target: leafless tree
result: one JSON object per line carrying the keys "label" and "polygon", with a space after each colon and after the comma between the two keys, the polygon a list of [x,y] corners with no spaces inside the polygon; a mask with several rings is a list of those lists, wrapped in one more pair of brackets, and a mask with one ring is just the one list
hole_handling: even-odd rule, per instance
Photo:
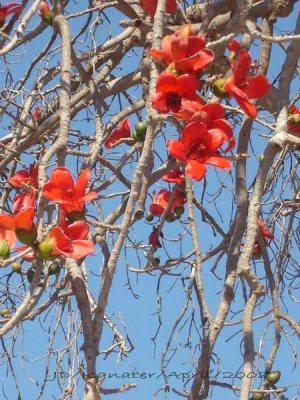
{"label": "leafless tree", "polygon": [[[37,245],[58,222],[58,207],[44,198],[42,190],[54,167],[68,167],[76,180],[82,169],[91,169],[90,189],[99,195],[87,207],[86,220],[90,226],[90,238],[94,243],[94,255],[78,260],[62,256],[57,259],[59,273],[52,275],[50,267],[53,261],[43,260],[36,252],[34,266],[23,258],[29,250],[11,252],[10,258],[1,260],[1,367],[4,377],[2,391],[4,399],[50,398],[44,393],[55,386],[56,398],[94,400],[114,393],[121,399],[125,390],[134,398],[136,380],[113,389],[98,373],[104,370],[107,358],[116,357],[119,363],[131,352],[135,352],[134,336],[127,333],[139,329],[109,307],[116,277],[125,267],[132,296],[142,276],[157,283],[157,297],[148,301],[158,304],[156,334],[149,332],[149,339],[164,348],[161,355],[156,354],[157,368],[163,375],[163,386],[157,387],[156,398],[183,398],[198,400],[212,396],[216,388],[244,400],[254,395],[269,400],[291,398],[283,379],[275,385],[258,376],[257,371],[272,372],[284,343],[290,347],[285,362],[296,368],[300,334],[299,317],[295,305],[299,305],[299,223],[300,195],[298,166],[300,142],[299,133],[290,130],[290,110],[299,100],[300,19],[297,15],[298,5],[294,0],[219,0],[201,3],[196,0],[177,0],[177,13],[166,14],[166,0],[159,0],[154,18],[145,13],[138,0],[76,1],[52,0],[53,22],[38,16],[39,0],[23,0],[21,12],[7,17],[0,31],[1,79],[1,136],[0,140],[1,206],[2,214],[13,213],[13,200],[20,191],[8,182],[16,172],[33,164],[38,167],[38,187],[36,205]],[[174,185],[162,182],[161,178],[177,164],[166,152],[165,140],[178,138],[184,125],[170,114],[159,113],[151,106],[157,80],[165,66],[151,57],[149,49],[159,49],[164,36],[172,34],[186,24],[190,24],[197,35],[205,34],[206,46],[214,52],[214,62],[199,74],[200,85],[198,93],[205,103],[222,102],[226,111],[226,118],[232,125],[237,146],[231,151],[232,170],[225,172],[209,167],[205,178],[198,183],[185,177],[185,213],[169,225],[168,215],[174,196]],[[220,100],[210,91],[214,82],[230,73],[227,45],[236,37],[257,61],[255,73],[267,76],[272,86],[266,95],[257,100],[258,117],[252,120],[231,98]],[[144,140],[122,138],[108,149],[102,145],[125,117],[129,117],[132,123],[145,121],[147,129]],[[210,376],[208,372],[216,363],[221,371],[227,366],[221,351],[229,339],[236,343],[240,365],[230,368],[242,378],[231,381]],[[42,379],[37,382],[34,377],[35,356],[25,344],[30,340],[31,328],[43,338],[44,348]],[[167,277],[181,294],[172,300],[180,311],[175,319],[162,328],[165,316],[161,309],[164,297],[172,298],[174,288],[166,293],[161,282]],[[165,211],[151,222],[148,212],[154,190],[167,189],[172,193]],[[169,379],[173,359],[190,361],[190,379],[175,387]],[[259,219],[264,220],[266,230],[274,234],[275,240],[267,240],[257,224]],[[29,396],[22,392],[22,379],[32,380],[33,388]],[[19,274],[11,269],[12,263],[21,263]],[[112,340],[108,347],[103,340],[104,332]],[[152,232],[158,242],[148,241]],[[62,368],[66,373],[66,377],[58,376]],[[57,379],[48,379],[53,371]],[[8,385],[14,383],[14,395]],[[24,375],[20,379],[20,362]],[[155,395],[147,392],[145,399]]]}

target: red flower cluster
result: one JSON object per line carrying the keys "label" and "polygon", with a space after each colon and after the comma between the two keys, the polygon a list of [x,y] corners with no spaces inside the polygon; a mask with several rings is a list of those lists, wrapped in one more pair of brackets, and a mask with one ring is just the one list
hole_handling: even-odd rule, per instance
{"label": "red flower cluster", "polygon": [[[205,164],[210,164],[216,167],[228,170],[231,166],[230,162],[219,154],[219,150],[224,144],[228,143],[225,153],[235,146],[231,125],[225,118],[225,111],[219,103],[204,104],[196,92],[199,87],[199,80],[197,74],[214,61],[214,53],[205,47],[205,35],[199,36],[195,35],[190,25],[185,25],[172,35],[167,35],[162,41],[161,50],[154,49],[150,51],[153,58],[164,63],[168,69],[159,75],[156,87],[156,93],[152,98],[152,105],[159,112],[171,112],[174,117],[186,122],[179,140],[170,140],[166,142],[169,154],[184,165],[187,174],[195,180],[199,180],[203,178],[206,172]],[[175,177],[176,183],[184,181],[182,175],[181,178]],[[174,179],[174,177],[165,176],[166,180]]]}
{"label": "red flower cluster", "polygon": [[300,107],[292,107],[289,109],[288,128],[289,130],[295,134],[300,134]]}
{"label": "red flower cluster", "polygon": [[167,35],[162,41],[161,50],[153,49],[150,52],[153,58],[159,61],[163,61],[166,66],[166,71],[162,72],[157,80],[156,93],[152,98],[152,106],[159,112],[168,113],[166,112],[178,113],[184,101],[189,100],[195,101],[201,104],[201,98],[195,93],[199,87],[199,80],[196,74],[200,72],[208,66],[214,60],[214,55],[212,51],[205,48],[206,44],[203,36],[195,36],[193,29],[190,25],[186,25],[171,35]]}
{"label": "red flower cluster", "polygon": [[[152,215],[161,216],[167,208],[170,199],[172,195],[172,192],[162,188],[156,196],[156,192],[153,192],[153,199],[149,209]],[[184,211],[184,205],[186,201],[185,193],[179,188],[175,188],[175,191],[170,205],[168,211],[167,217],[166,219],[170,221],[174,220],[182,215]]]}
{"label": "red flower cluster", "polygon": [[57,168],[52,171],[51,178],[44,186],[42,191],[44,196],[49,200],[53,201],[61,206],[62,210],[60,217],[59,225],[54,227],[47,238],[40,243],[37,243],[37,230],[34,222],[35,212],[35,193],[38,185],[37,178],[37,168],[31,165],[28,171],[22,170],[16,173],[9,181],[14,187],[28,190],[30,189],[29,193],[24,192],[16,195],[13,201],[13,214],[0,214],[0,257],[9,258],[9,250],[14,244],[16,235],[20,242],[24,243],[26,246],[16,250],[23,250],[29,247],[32,247],[32,253],[26,260],[33,259],[37,250],[40,258],[47,259],[61,255],[75,259],[79,259],[93,252],[93,242],[87,239],[89,229],[89,225],[85,222],[78,219],[83,219],[85,211],[85,203],[94,199],[98,194],[94,192],[85,193],[91,174],[89,169],[83,170],[75,184],[69,170],[63,167]]}

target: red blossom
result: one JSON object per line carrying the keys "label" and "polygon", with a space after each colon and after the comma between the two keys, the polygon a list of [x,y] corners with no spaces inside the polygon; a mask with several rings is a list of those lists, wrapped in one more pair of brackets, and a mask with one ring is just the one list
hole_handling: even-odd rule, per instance
{"label": "red blossom", "polygon": [[225,111],[222,105],[218,103],[210,103],[203,105],[197,102],[193,101],[186,100],[182,102],[182,106],[178,113],[175,114],[177,118],[186,120],[190,123],[191,122],[199,121],[203,123],[209,132],[213,133],[217,130],[221,130],[227,136],[228,140],[228,146],[225,150],[225,152],[229,151],[235,147],[235,140],[233,136],[233,132],[232,128],[230,124],[225,118]]}
{"label": "red blossom", "polygon": [[296,134],[300,134],[300,107],[292,107],[289,109],[288,128],[291,132],[292,132]]}
{"label": "red blossom", "polygon": [[29,170],[21,170],[16,173],[13,177],[8,180],[11,185],[15,187],[20,188],[26,189],[29,187],[33,187],[37,188],[38,187],[38,183],[37,179],[38,175],[38,170],[32,163],[29,168]]}
{"label": "red blossom", "polygon": [[[156,11],[157,5],[158,0],[141,0],[141,7],[143,8],[144,12],[154,17]],[[176,0],[167,0],[166,3],[166,12],[171,14],[176,12],[177,9]]]}
{"label": "red blossom", "polygon": [[130,125],[129,120],[126,116],[118,125],[117,128],[112,131],[109,135],[107,139],[105,140],[104,145],[105,148],[109,149],[118,141],[123,138],[127,138],[130,137]]}
{"label": "red blossom", "polygon": [[91,171],[88,169],[83,170],[79,176],[78,180],[75,184],[69,169],[63,167],[59,167],[52,171],[50,180],[44,186],[42,191],[45,198],[59,204],[66,214],[68,215],[73,212],[77,212],[80,213],[84,211],[85,203],[97,198],[97,192],[89,192],[85,194],[88,182],[91,176]]}
{"label": "red blossom", "polygon": [[[149,244],[156,248],[161,248],[162,246],[159,240],[158,229],[157,227],[153,227],[153,230],[149,236]],[[162,233],[161,232],[160,236],[163,237]]]}
{"label": "red blossom", "polygon": [[[167,209],[168,203],[172,194],[172,192],[162,188],[156,196],[156,192],[153,192],[153,198],[152,203],[149,208],[150,212],[154,215],[158,216],[162,215],[165,210]],[[178,188],[176,188],[168,211],[168,215],[172,217],[176,218],[178,208],[183,208],[186,201],[185,193]],[[183,213],[181,212],[180,216]]]}
{"label": "red blossom", "polygon": [[185,182],[185,176],[184,171],[183,171],[178,167],[176,167],[173,169],[168,173],[162,177],[162,180],[166,182],[173,183],[180,185]]}
{"label": "red blossom", "polygon": [[225,158],[219,155],[217,151],[221,146],[227,142],[230,144],[231,139],[226,131],[224,131],[223,126],[211,128],[207,131],[207,125],[199,120],[187,124],[183,130],[181,140],[168,140],[167,145],[168,151],[173,158],[186,165],[185,170],[188,175],[193,179],[197,181],[201,180],[206,173],[206,169],[205,164],[209,164],[222,169],[227,170],[231,169],[231,163]]}
{"label": "red blossom", "polygon": [[22,6],[17,2],[9,2],[8,4],[1,6],[0,7],[0,25],[3,25],[7,16],[10,14],[16,14],[21,12],[22,10]]}
{"label": "red blossom", "polygon": [[158,78],[156,86],[156,94],[152,98],[152,105],[158,112],[165,113],[171,112],[176,113],[179,111],[182,105],[182,100],[185,99],[197,101],[201,101],[199,97],[195,94],[199,86],[199,82],[195,75],[191,74],[184,74],[177,77],[173,74],[169,72],[162,72]]}
{"label": "red blossom", "polygon": [[39,15],[44,18],[47,18],[48,16],[51,12],[51,10],[47,2],[43,1],[41,1],[39,5]]}
{"label": "red blossom", "polygon": [[61,255],[75,259],[80,259],[88,255],[93,253],[93,241],[89,240],[86,240],[89,230],[89,226],[86,222],[82,221],[71,222],[67,220],[64,212],[60,212],[59,226],[55,226],[50,233],[49,236],[38,245],[38,254],[44,259],[50,259],[53,257]]}
{"label": "red blossom", "polygon": [[251,118],[255,118],[257,115],[257,109],[255,105],[249,101],[252,99],[257,99],[263,97],[268,91],[271,86],[266,77],[262,75],[251,76],[247,76],[248,72],[251,68],[251,57],[246,49],[241,49],[238,58],[238,64],[234,59],[230,59],[233,75],[226,79],[223,88],[229,95],[233,97],[245,113]]}
{"label": "red blossom", "polygon": [[32,113],[32,115],[35,121],[37,121],[40,116],[41,112],[41,111],[40,107],[36,107]]}
{"label": "red blossom", "polygon": [[30,232],[35,229],[33,222],[35,211],[34,205],[35,201],[34,199],[35,197],[33,189],[29,194],[20,194],[16,196],[13,202],[13,207],[14,215],[8,214],[0,214],[0,228],[5,229],[16,231],[20,229]]}
{"label": "red blossom", "polygon": [[227,46],[227,47],[231,53],[231,56],[233,56],[239,51],[240,47],[240,41],[239,41],[236,39],[232,39]]}
{"label": "red blossom", "polygon": [[[81,230],[83,221],[78,221],[73,224],[73,228],[69,226],[67,230],[68,234],[72,236],[72,239],[70,236],[68,237],[62,228],[58,226],[54,227],[50,233],[50,238],[49,240],[53,248],[51,255],[63,255],[77,260],[92,254],[94,250],[93,245],[93,241],[89,240],[76,239],[74,238],[81,237]],[[86,227],[83,228],[86,229]]]}
{"label": "red blossom", "polygon": [[265,222],[260,219],[258,219],[258,224],[259,230],[263,237],[266,239],[274,240],[274,236],[273,232],[269,230],[265,227]]}
{"label": "red blossom", "polygon": [[[267,247],[268,243],[266,239],[273,240],[274,240],[274,236],[273,232],[266,228],[265,225],[264,221],[263,221],[260,219],[258,219],[258,225],[259,231],[261,234],[265,245],[266,245]],[[256,241],[254,245],[252,250],[252,254],[255,255],[256,258],[260,258],[261,257],[261,253],[262,251],[259,243]],[[244,246],[244,243],[241,243],[241,246]]]}
{"label": "red blossom", "polygon": [[214,59],[214,53],[210,50],[205,48],[206,44],[204,35],[197,37],[190,25],[184,25],[184,26],[174,33],[175,34],[165,36],[162,40],[161,45],[162,50],[152,49],[149,53],[157,60],[162,60],[173,69],[181,73],[195,73],[200,71],[207,67]]}

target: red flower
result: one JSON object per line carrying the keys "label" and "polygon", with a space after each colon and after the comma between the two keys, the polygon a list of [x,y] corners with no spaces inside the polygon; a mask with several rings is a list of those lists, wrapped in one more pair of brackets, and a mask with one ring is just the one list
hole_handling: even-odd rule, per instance
{"label": "red flower", "polygon": [[300,107],[292,107],[289,109],[288,128],[288,129],[294,133],[299,134],[300,134]]}
{"label": "red flower", "polygon": [[174,114],[177,118],[187,120],[190,122],[200,121],[205,125],[207,130],[213,133],[216,130],[221,130],[227,135],[228,141],[228,146],[225,151],[230,151],[235,145],[235,140],[233,136],[233,132],[230,124],[225,118],[225,111],[221,104],[217,103],[210,103],[203,105],[197,102],[193,101],[186,100],[182,102],[182,106],[178,113]]}
{"label": "red flower", "polygon": [[51,26],[53,23],[53,14],[49,6],[46,1],[41,1],[39,5],[39,14],[45,22],[49,23]]}
{"label": "red flower", "polygon": [[[153,194],[153,198],[152,203],[149,208],[150,212],[154,215],[161,216],[167,207],[170,198],[172,193],[169,190],[161,189],[157,196],[155,191]],[[183,208],[186,201],[185,194],[178,188],[176,188],[173,198],[168,211],[168,215],[175,218],[178,214],[178,208]],[[180,210],[180,217],[183,210]]]}
{"label": "red flower", "polygon": [[53,228],[48,238],[41,242],[38,247],[39,256],[45,259],[49,259],[55,256],[63,255],[75,259],[79,259],[93,253],[93,241],[89,240],[86,240],[89,230],[89,225],[83,221],[70,222],[66,220],[65,214],[62,212],[60,215],[60,225]]}
{"label": "red flower", "polygon": [[82,221],[77,221],[73,222],[69,221],[66,219],[66,215],[62,212],[60,213],[59,224],[60,226],[63,231],[70,239],[75,240],[84,240],[87,238],[89,231],[89,226],[86,222]]}
{"label": "red flower", "polygon": [[40,116],[41,112],[41,111],[40,107],[36,107],[32,113],[32,115],[35,121],[37,121]]}
{"label": "red flower", "polygon": [[14,214],[18,214],[21,211],[26,211],[28,210],[35,209],[35,194],[34,190],[31,190],[29,194],[25,193],[20,194],[16,195],[13,201],[13,210]]}
{"label": "red flower", "polygon": [[183,171],[178,167],[173,168],[168,174],[164,175],[162,178],[163,181],[171,183],[175,183],[179,185],[185,182],[185,175]]}
{"label": "red flower", "polygon": [[161,44],[162,50],[152,49],[150,53],[152,57],[158,60],[163,60],[168,65],[172,65],[173,69],[182,73],[195,73],[201,71],[211,63],[214,59],[214,53],[210,50],[205,48],[206,44],[204,35],[198,37],[194,35],[194,31],[190,25],[184,25],[184,26],[174,33],[175,34],[165,36],[162,40]]}
{"label": "red flower", "polygon": [[[157,5],[158,0],[141,0],[141,6],[145,12],[153,17],[154,17],[156,11]],[[176,4],[176,0],[167,0],[166,3],[166,12],[171,14],[176,12],[177,8]]]}
{"label": "red flower", "polygon": [[[149,244],[156,248],[161,248],[162,246],[159,240],[158,229],[157,227],[153,227],[153,230],[149,236]],[[160,236],[163,237],[163,235],[164,234],[160,233]]]}
{"label": "red flower", "polygon": [[162,50],[155,50],[157,49],[150,50],[150,54],[157,60],[164,60],[167,65],[172,65],[173,69],[182,73],[193,73],[201,71],[211,63],[214,59],[214,53],[210,50],[205,48],[206,43],[204,39],[206,35],[199,36],[195,36],[192,27],[189,25],[185,25],[172,35],[168,35],[164,37],[161,43]]}
{"label": "red flower", "polygon": [[223,88],[226,92],[236,100],[238,104],[250,118],[255,118],[257,114],[256,106],[249,101],[251,99],[257,99],[263,97],[268,91],[271,86],[266,77],[262,75],[259,75],[247,77],[247,73],[251,68],[251,58],[246,49],[241,49],[239,55],[239,59],[237,64],[234,59],[230,59],[233,75],[226,79]]}
{"label": "red flower", "polygon": [[109,149],[118,141],[123,138],[131,137],[130,136],[130,126],[129,119],[126,117],[119,123],[117,128],[113,130],[105,141],[104,143],[104,147],[108,149]]}
{"label": "red flower", "polygon": [[13,203],[13,207],[14,215],[8,214],[0,214],[0,228],[5,229],[16,231],[20,229],[23,229],[27,231],[31,231],[35,228],[33,224],[33,220],[35,211],[34,206],[35,201],[34,199],[35,197],[33,189],[29,194],[21,194],[16,196]]}
{"label": "red flower", "polygon": [[264,238],[267,239],[274,240],[274,236],[273,232],[269,230],[265,227],[265,223],[260,219],[258,219],[258,226],[261,233]]}
{"label": "red flower", "polygon": [[62,228],[57,226],[53,228],[50,234],[50,242],[54,248],[50,255],[63,255],[77,260],[86,256],[93,253],[94,250],[93,245],[93,241],[89,240],[73,239],[77,237],[81,237],[81,232],[82,228],[86,230],[86,227],[82,227],[83,221],[78,221],[71,225],[74,226],[68,229],[67,228],[68,234],[73,237],[68,237],[65,233]]}
{"label": "red flower", "polygon": [[6,18],[9,14],[14,14],[19,13],[22,11],[22,7],[19,3],[15,2],[11,2],[3,6],[0,6],[0,26],[3,26],[4,23]]}
{"label": "red flower", "polygon": [[93,192],[85,193],[88,182],[91,176],[91,171],[88,169],[83,170],[79,176],[78,180],[74,185],[74,181],[70,172],[67,168],[59,167],[52,171],[51,177],[50,181],[45,184],[43,188],[43,194],[47,199],[59,204],[66,214],[68,215],[73,212],[80,213],[84,211],[85,203],[90,201],[97,197],[97,193]]}
{"label": "red flower", "polygon": [[195,93],[199,86],[199,82],[195,75],[188,74],[184,74],[177,77],[173,74],[168,72],[162,72],[159,77],[157,81],[156,88],[157,93],[152,97],[152,105],[157,111],[162,113],[166,113],[170,111],[175,113],[179,111],[181,107],[182,103],[182,99],[187,99],[196,101],[200,101],[200,98]]}
{"label": "red flower", "polygon": [[233,131],[231,126],[229,122],[225,119],[225,111],[221,104],[217,103],[210,103],[202,106],[201,110],[194,113],[189,120],[189,123],[197,121],[203,123],[207,130],[209,134],[215,135],[224,134],[227,138],[228,145],[224,151],[227,152],[231,150],[235,147],[235,140],[233,136]]}
{"label": "red flower", "polygon": [[26,170],[21,170],[16,173],[13,177],[8,180],[11,185],[15,187],[20,188],[26,189],[29,187],[33,187],[37,188],[38,187],[38,183],[37,179],[38,175],[38,170],[35,166],[31,164],[28,171]]}
{"label": "red flower", "polygon": [[34,191],[31,191],[30,195],[26,194],[21,194],[17,196],[14,201],[13,207],[15,215],[7,214],[0,214],[0,228],[15,231],[18,239],[23,243],[31,245],[35,242],[37,235],[36,227],[33,222],[34,217],[35,213],[34,204]]}
{"label": "red flower", "polygon": [[232,57],[239,51],[240,47],[240,41],[239,41],[236,39],[232,39],[227,46],[227,47],[230,51],[231,53],[230,57]]}
{"label": "red flower", "polygon": [[201,100],[199,101],[194,101],[186,99],[182,99],[181,103],[181,107],[178,111],[178,112],[172,114],[178,119],[181,119],[187,121],[193,116],[195,112],[201,111],[204,104],[203,104]]}
{"label": "red flower", "polygon": [[197,181],[201,180],[206,173],[206,168],[204,164],[209,164],[228,171],[231,167],[231,163],[225,158],[219,155],[217,151],[222,145],[230,140],[228,137],[227,133],[217,126],[215,128],[207,130],[207,128],[203,122],[199,121],[189,123],[183,130],[181,141],[171,140],[167,140],[167,145],[168,151],[172,157],[186,165],[185,170],[188,175],[193,179]]}
{"label": "red flower", "polygon": [[[258,219],[258,224],[259,230],[263,238],[263,240],[266,246],[268,244],[266,239],[274,240],[274,236],[273,232],[269,230],[265,227],[265,223],[260,219]],[[257,258],[261,258],[261,248],[258,242],[259,241],[256,241],[253,247],[252,252],[256,259]],[[241,246],[244,246],[244,243],[241,243]]]}

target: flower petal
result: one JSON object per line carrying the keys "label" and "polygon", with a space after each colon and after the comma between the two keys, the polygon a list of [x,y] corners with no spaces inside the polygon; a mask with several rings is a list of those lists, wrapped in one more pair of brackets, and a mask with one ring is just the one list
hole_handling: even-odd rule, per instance
{"label": "flower petal", "polygon": [[188,163],[185,169],[186,173],[193,179],[196,181],[200,181],[205,176],[206,172],[206,168],[203,164],[196,160],[188,160]]}
{"label": "flower petal", "polygon": [[85,240],[87,237],[89,230],[89,225],[86,223],[82,221],[77,221],[65,227],[64,231],[65,233],[70,239],[75,240]]}
{"label": "flower petal", "polygon": [[91,176],[91,172],[89,168],[87,168],[81,172],[75,185],[74,190],[76,197],[83,197],[85,194],[86,189],[89,179],[90,181]]}
{"label": "flower petal", "polygon": [[170,155],[175,159],[183,163],[186,163],[186,157],[185,150],[184,146],[181,141],[172,140],[168,140],[167,143],[167,149]]}
{"label": "flower petal", "polygon": [[262,75],[256,75],[258,76],[248,77],[247,80],[247,84],[248,84],[245,89],[246,95],[247,93],[248,98],[252,99],[253,98],[257,99],[263,97],[269,90],[271,86],[266,77]]}
{"label": "flower petal", "polygon": [[230,161],[223,157],[219,156],[210,156],[205,159],[205,163],[208,164],[212,165],[218,168],[220,168],[226,170],[230,170],[232,167]]}

